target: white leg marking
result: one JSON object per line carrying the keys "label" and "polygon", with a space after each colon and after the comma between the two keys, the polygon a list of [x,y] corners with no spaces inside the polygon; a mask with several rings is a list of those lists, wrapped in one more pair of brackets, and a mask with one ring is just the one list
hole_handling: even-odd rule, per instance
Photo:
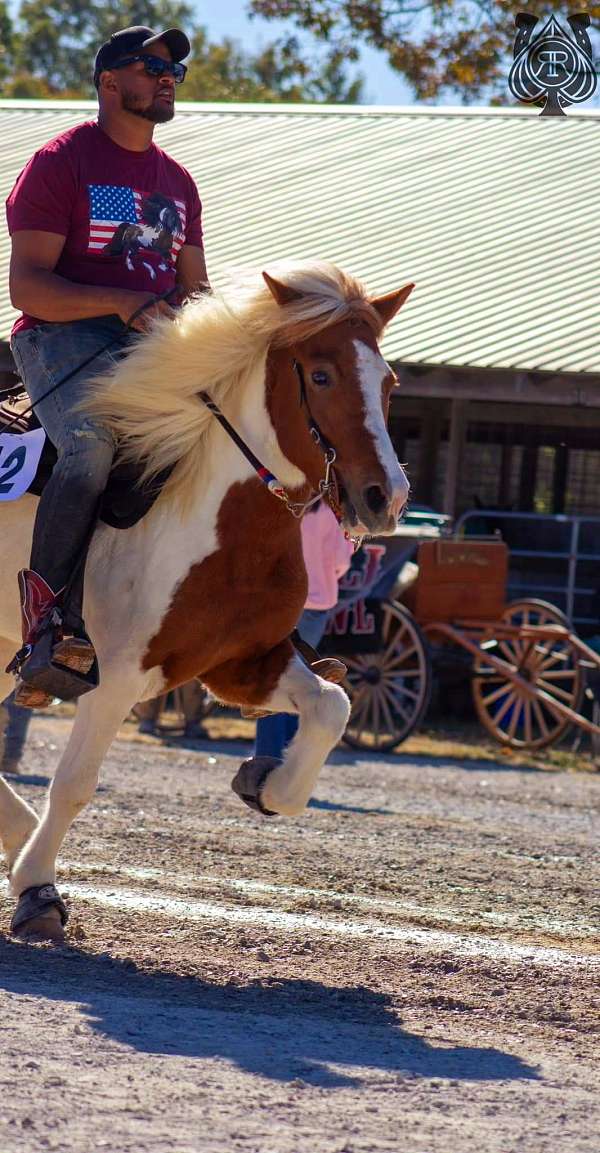
{"label": "white leg marking", "polygon": [[98,688],[80,700],[72,732],[49,792],[46,808],[34,832],[17,859],[11,877],[11,889],[16,897],[28,887],[55,881],[56,857],[69,827],[79,812],[92,798],[96,788],[100,764],[122,721],[139,697],[145,682],[144,675],[138,671],[113,675],[103,669],[103,680]]}
{"label": "white leg marking", "polygon": [[294,739],[288,747],[282,764],[269,775],[263,789],[262,798],[265,807],[281,814],[292,815],[299,813],[305,808],[326,758],[343,733],[349,716],[350,704],[347,695],[339,686],[329,683],[312,673],[298,656],[294,656],[278,685],[265,705],[272,710],[299,714],[299,729]]}
{"label": "white leg marking", "polygon": [[32,808],[16,794],[4,779],[0,777],[0,837],[9,873],[17,856],[33,832],[37,824],[37,816]]}

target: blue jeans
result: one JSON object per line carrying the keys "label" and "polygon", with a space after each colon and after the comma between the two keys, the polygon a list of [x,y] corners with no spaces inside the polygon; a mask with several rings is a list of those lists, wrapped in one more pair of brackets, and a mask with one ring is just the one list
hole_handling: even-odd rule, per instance
{"label": "blue jeans", "polygon": [[[99,422],[74,409],[84,399],[91,380],[114,365],[120,352],[133,338],[117,316],[60,323],[45,323],[15,334],[11,346],[16,364],[39,419],[58,454],[58,461],[40,499],[35,522],[30,566],[45,579],[54,592],[60,591],[72,575],[93,523],[101,496],[106,486],[115,451],[115,443],[110,431]],[[44,400],[36,403],[49,389],[109,341],[115,339],[113,347],[95,358]]]}
{"label": "blue jeans", "polygon": [[[296,715],[281,713],[268,716],[257,721],[255,751],[255,756],[270,756],[281,759],[286,748],[293,738],[298,728],[298,719]],[[309,644],[316,648],[323,636],[329,615],[328,611],[305,609],[297,626],[301,637]]]}
{"label": "blue jeans", "polygon": [[31,709],[15,706],[12,693],[0,706],[0,772],[12,771],[17,768],[23,749],[31,716]]}

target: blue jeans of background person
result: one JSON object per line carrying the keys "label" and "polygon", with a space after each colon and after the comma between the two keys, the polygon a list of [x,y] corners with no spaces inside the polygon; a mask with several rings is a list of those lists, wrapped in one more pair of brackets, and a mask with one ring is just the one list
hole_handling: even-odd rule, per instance
{"label": "blue jeans of background person", "polygon": [[12,693],[0,706],[0,771],[4,772],[15,771],[18,766],[22,753],[27,733],[28,725],[32,714],[30,708],[22,708],[14,704]]}
{"label": "blue jeans of background person", "polygon": [[[285,749],[296,733],[298,726],[298,717],[292,714],[280,713],[257,720],[255,751],[255,756],[270,756],[280,759]],[[297,626],[301,637],[309,644],[316,648],[323,636],[329,615],[328,611],[305,609]]]}
{"label": "blue jeans of background person", "polygon": [[[60,323],[44,323],[16,334],[11,345],[14,359],[37,415],[58,453],[58,461],[40,499],[35,522],[30,567],[42,576],[55,593],[60,591],[72,574],[91,527],[100,498],[106,486],[115,451],[115,443],[110,431],[95,419],[74,408],[84,400],[93,377],[113,367],[120,351],[133,339],[117,316]],[[122,339],[59,387],[45,401],[35,402],[82,362],[110,341],[111,337]]]}

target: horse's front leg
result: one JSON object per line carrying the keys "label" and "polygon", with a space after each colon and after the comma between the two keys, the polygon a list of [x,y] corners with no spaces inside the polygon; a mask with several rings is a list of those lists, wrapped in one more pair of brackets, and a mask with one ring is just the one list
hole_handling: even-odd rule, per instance
{"label": "horse's front leg", "polygon": [[[210,689],[223,699],[241,704],[260,704],[271,711],[299,714],[299,726],[295,737],[286,750],[282,762],[269,757],[252,758],[243,763],[232,784],[233,788],[250,807],[257,808],[266,814],[296,815],[306,806],[327,756],[343,734],[349,716],[350,704],[346,693],[337,685],[327,682],[312,672],[295,652],[288,641],[257,661],[231,662],[203,678]],[[272,684],[273,668],[281,667],[276,683]],[[260,686],[266,682],[269,687],[260,697]]]}
{"label": "horse's front leg", "polygon": [[110,670],[103,668],[101,686],[80,700],[70,739],[56,771],[42,817],[14,863],[10,876],[12,892],[19,899],[11,926],[14,933],[24,936],[41,935],[58,940],[62,939],[65,910],[55,888],[56,858],[69,827],[77,815],[90,800],[95,792],[100,764],[123,719],[142,694],[145,678],[143,673],[132,671],[127,677],[121,672],[111,675]]}

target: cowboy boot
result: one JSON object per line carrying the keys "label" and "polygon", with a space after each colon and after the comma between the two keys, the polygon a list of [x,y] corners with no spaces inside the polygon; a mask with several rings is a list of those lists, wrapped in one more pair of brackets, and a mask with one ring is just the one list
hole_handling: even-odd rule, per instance
{"label": "cowboy boot", "polygon": [[[52,649],[52,661],[77,672],[85,674],[91,669],[95,658],[95,653],[90,641],[82,637],[71,636],[63,637],[61,633],[62,622],[59,607],[62,591],[56,594],[41,576],[33,570],[20,570],[18,576],[21,599],[23,649],[17,654],[22,664],[28,657],[24,650],[31,650],[48,627],[55,629],[59,639]],[[18,678],[15,693],[15,703],[23,707],[38,708],[45,707],[53,701],[53,695]]]}

